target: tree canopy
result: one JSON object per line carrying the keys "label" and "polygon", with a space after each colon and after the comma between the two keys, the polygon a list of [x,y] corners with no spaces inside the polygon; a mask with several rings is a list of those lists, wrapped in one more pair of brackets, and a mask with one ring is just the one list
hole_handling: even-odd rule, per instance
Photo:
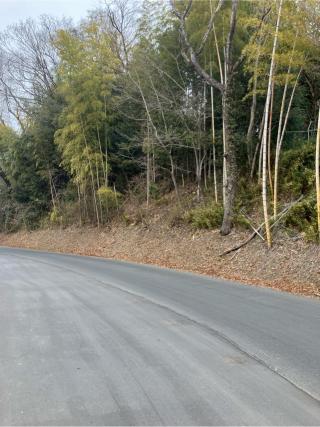
{"label": "tree canopy", "polygon": [[[221,232],[228,235],[236,221],[237,212],[246,204],[241,182],[249,182],[252,189],[265,186],[264,198],[275,220],[279,212],[278,205],[300,196],[303,187],[303,196],[315,206],[315,167],[308,154],[315,143],[320,93],[320,17],[319,2],[315,0],[260,0],[247,2],[243,0],[172,0],[165,3],[158,0],[143,0],[139,7],[122,0],[116,0],[92,11],[77,27],[70,21],[43,17],[37,22],[30,20],[9,27],[0,34],[0,96],[2,101],[0,133],[0,197],[1,207],[0,228],[7,230],[22,226],[37,226],[46,218],[59,222],[70,211],[69,221],[100,225],[109,221],[122,198],[131,190],[133,183],[144,183],[142,192],[148,205],[155,188],[166,182],[166,188],[174,190],[177,203],[181,205],[180,188],[188,183],[196,187],[195,203],[201,203],[205,192],[212,189],[214,199],[224,213]],[[300,166],[304,161],[305,165],[302,179]],[[308,183],[303,186],[296,185],[298,180]]]}

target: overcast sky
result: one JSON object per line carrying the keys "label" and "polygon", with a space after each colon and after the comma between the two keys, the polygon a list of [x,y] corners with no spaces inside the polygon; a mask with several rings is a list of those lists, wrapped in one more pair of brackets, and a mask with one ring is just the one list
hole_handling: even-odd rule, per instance
{"label": "overcast sky", "polygon": [[29,17],[36,18],[42,14],[46,14],[58,17],[71,17],[75,23],[86,16],[86,12],[98,6],[102,3],[101,0],[0,0],[0,30],[3,30],[7,25],[24,20]]}

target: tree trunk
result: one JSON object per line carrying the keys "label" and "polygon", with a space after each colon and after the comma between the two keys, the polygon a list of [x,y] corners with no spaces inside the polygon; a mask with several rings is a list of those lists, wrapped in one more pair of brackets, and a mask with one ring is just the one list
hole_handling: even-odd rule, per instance
{"label": "tree trunk", "polygon": [[231,95],[232,91],[230,87],[230,82],[228,82],[223,96],[223,118],[225,125],[225,155],[224,153],[226,168],[226,183],[225,192],[224,213],[223,222],[220,231],[221,235],[226,235],[230,233],[233,225],[232,223],[234,211],[234,207],[236,187],[237,174],[236,151],[236,147],[233,129],[232,118],[232,106],[233,104]]}
{"label": "tree trunk", "polygon": [[234,71],[234,65],[232,55],[232,44],[235,32],[237,19],[237,11],[239,3],[239,0],[232,0],[232,6],[231,11],[229,32],[227,37],[225,51],[225,71],[224,88],[222,92],[223,101],[222,118],[224,124],[225,136],[225,150],[224,154],[225,166],[225,178],[226,182],[225,187],[224,214],[222,225],[220,231],[221,235],[228,235],[231,231],[233,224],[233,219],[235,198],[237,174],[236,151],[236,145],[233,118],[232,115],[234,107],[233,102],[233,94],[235,93],[233,85]]}
{"label": "tree trunk", "polygon": [[82,220],[81,203],[81,197],[80,186],[77,182],[78,201],[79,205],[79,226],[82,227]]}
{"label": "tree trunk", "polygon": [[171,177],[173,183],[176,196],[179,204],[180,204],[180,199],[179,194],[178,187],[175,174],[175,167],[173,159],[171,152],[169,154],[170,163],[171,167],[170,171]]}
{"label": "tree trunk", "polygon": [[105,185],[107,188],[109,184],[108,181],[108,171],[109,167],[108,164],[108,141],[107,128],[107,124],[105,124]]}
{"label": "tree trunk", "polygon": [[268,154],[267,152],[268,160],[268,173],[271,196],[273,195],[273,184],[271,166],[271,155],[272,135],[272,126],[273,112],[274,92],[274,81],[272,82],[271,97],[270,107],[269,118],[268,141]]}
{"label": "tree trunk", "polygon": [[318,229],[318,233],[319,243],[320,241],[320,107],[319,105],[318,124],[317,128],[316,149],[316,153],[315,166],[316,172],[315,170],[316,176],[316,184],[317,204],[317,209]]}
{"label": "tree trunk", "polygon": [[[181,37],[184,42],[184,47],[181,52],[182,55],[189,64],[193,66],[197,73],[211,86],[219,90],[222,95],[223,103],[222,122],[223,120],[225,137],[224,140],[224,158],[225,172],[224,176],[226,183],[224,187],[225,192],[224,209],[224,219],[220,230],[222,235],[226,235],[230,233],[232,226],[232,219],[234,207],[236,175],[237,174],[235,144],[235,139],[232,125],[231,124],[231,111],[232,107],[229,103],[232,101],[231,90],[231,82],[236,69],[241,60],[236,64],[233,63],[232,50],[237,21],[237,12],[239,4],[239,0],[232,0],[231,5],[231,9],[229,31],[226,39],[224,68],[225,72],[224,83],[219,82],[211,76],[206,71],[200,64],[197,57],[202,49],[194,50],[188,38],[185,21],[190,11],[192,4],[192,0],[189,1],[184,12],[180,12],[175,6],[175,1],[171,0],[172,8],[173,12],[180,22],[180,33]],[[225,1],[220,0],[214,12],[211,16],[207,30],[203,38],[200,46],[203,47],[209,34],[214,28],[214,17]],[[220,66],[220,75],[222,76],[222,67]]]}
{"label": "tree trunk", "polygon": [[[226,126],[224,110],[225,110],[225,104],[226,100],[224,95],[222,91],[222,98],[221,96],[222,102],[222,127],[223,149],[223,172],[222,170],[223,176],[222,182],[223,184],[223,206],[225,206],[226,200],[227,175],[226,154]],[[227,81],[226,63],[224,63],[224,74],[225,89],[226,91]]]}
{"label": "tree trunk", "polygon": [[215,123],[214,104],[213,93],[213,89],[212,85],[210,89],[211,101],[211,111],[212,131],[212,145],[213,149],[212,156],[213,176],[214,184],[214,195],[215,201],[217,204],[218,200],[217,184],[216,169],[216,156],[215,135]]}
{"label": "tree trunk", "polygon": [[197,196],[197,200],[198,204],[200,202],[201,186],[201,165],[200,156],[201,158],[200,148],[198,151],[197,147],[194,147],[195,160],[196,172],[196,177],[197,190],[196,192]]}
{"label": "tree trunk", "polygon": [[259,57],[260,55],[258,53],[255,63],[254,79],[253,84],[253,90],[251,107],[250,112],[250,119],[247,131],[246,139],[247,145],[247,155],[249,168],[251,168],[252,160],[252,143],[253,133],[255,121],[257,102],[257,70],[259,62]]}
{"label": "tree trunk", "polygon": [[54,196],[53,184],[51,171],[49,167],[48,168],[48,178],[50,191],[52,204],[54,210],[56,210],[55,195]]}
{"label": "tree trunk", "polygon": [[250,178],[253,179],[255,170],[256,160],[257,162],[258,153],[261,153],[259,154],[258,173],[258,183],[260,180],[260,166],[262,154],[262,149],[261,144],[262,140],[263,128],[265,113],[265,108],[264,106],[264,111],[262,117],[260,125],[259,130],[258,140],[255,148],[255,152],[253,157],[251,169]]}
{"label": "tree trunk", "polygon": [[149,207],[150,193],[150,168],[150,133],[149,122],[147,122],[147,144],[146,167],[146,192],[146,199],[147,207]]}
{"label": "tree trunk", "polygon": [[256,161],[258,154],[261,142],[260,138],[257,142],[255,149],[254,155],[253,158],[251,168],[250,177],[252,180],[254,175],[255,169]]}
{"label": "tree trunk", "polygon": [[258,172],[258,184],[261,184],[262,178],[262,167],[263,151],[263,143],[261,140],[259,155]]}
{"label": "tree trunk", "polygon": [[149,207],[150,193],[150,154],[149,149],[148,147],[146,163],[147,165],[147,169],[146,186],[146,199],[147,207]]}

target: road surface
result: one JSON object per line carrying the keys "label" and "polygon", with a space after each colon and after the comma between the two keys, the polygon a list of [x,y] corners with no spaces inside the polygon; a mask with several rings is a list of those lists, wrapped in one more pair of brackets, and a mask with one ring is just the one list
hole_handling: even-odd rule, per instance
{"label": "road surface", "polygon": [[95,258],[61,255],[16,249],[0,248],[0,425],[270,425],[320,425],[320,301],[255,287],[152,267]]}

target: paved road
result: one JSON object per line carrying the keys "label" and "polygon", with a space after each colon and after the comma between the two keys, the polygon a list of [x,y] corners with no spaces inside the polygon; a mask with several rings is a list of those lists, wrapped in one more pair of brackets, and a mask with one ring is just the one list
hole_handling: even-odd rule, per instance
{"label": "paved road", "polygon": [[271,425],[320,425],[320,305],[318,301],[249,286],[151,267],[94,258],[59,255],[15,249],[0,248],[0,425],[7,425],[163,425],[197,425],[201,424],[230,425],[238,424]]}

